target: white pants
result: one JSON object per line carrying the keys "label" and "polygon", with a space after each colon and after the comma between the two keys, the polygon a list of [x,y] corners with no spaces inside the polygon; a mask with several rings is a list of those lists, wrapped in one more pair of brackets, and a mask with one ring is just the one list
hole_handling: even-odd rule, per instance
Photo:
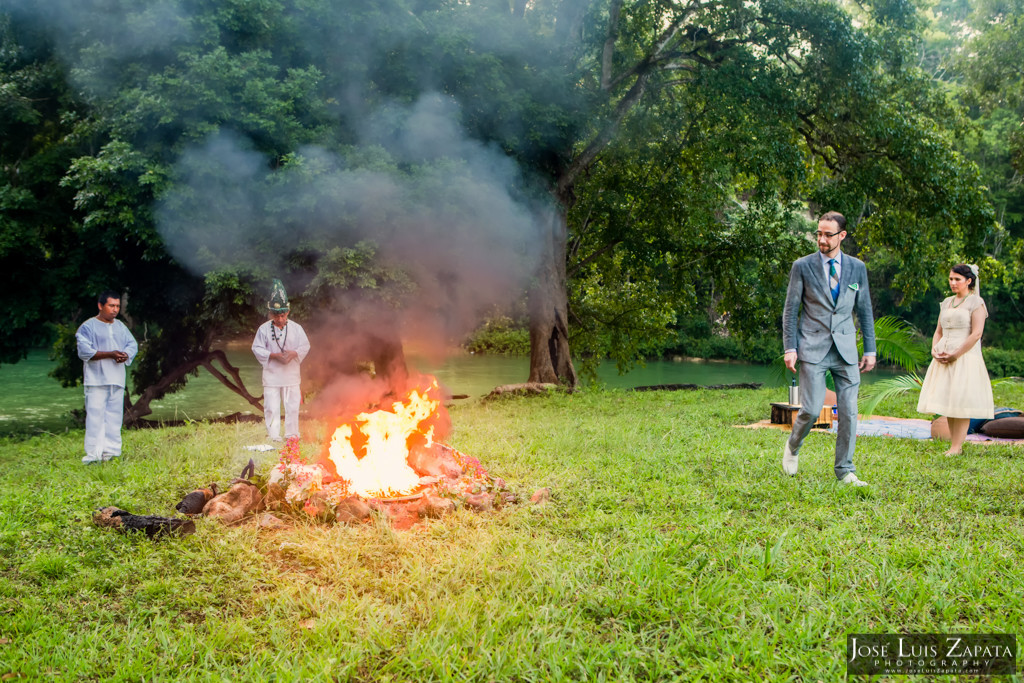
{"label": "white pants", "polygon": [[282,400],[284,404],[285,419],[284,432],[284,438],[299,437],[299,408],[301,400],[301,393],[299,385],[278,387],[264,386],[264,413],[268,436],[272,439],[280,439],[280,413]]}
{"label": "white pants", "polygon": [[108,460],[120,456],[122,447],[121,431],[124,406],[124,387],[113,385],[85,386],[86,426],[83,463],[98,462]]}

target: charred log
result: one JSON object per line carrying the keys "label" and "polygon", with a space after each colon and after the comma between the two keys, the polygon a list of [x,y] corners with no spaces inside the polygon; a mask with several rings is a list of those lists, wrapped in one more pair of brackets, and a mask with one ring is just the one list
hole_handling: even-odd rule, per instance
{"label": "charred log", "polygon": [[115,507],[105,507],[96,511],[93,516],[94,523],[103,527],[114,528],[123,532],[143,532],[150,538],[171,534],[182,535],[195,533],[195,525],[191,520],[145,515],[135,515]]}
{"label": "charred log", "polygon": [[200,515],[207,502],[218,494],[218,488],[216,483],[211,483],[209,487],[195,490],[186,495],[177,505],[175,509],[180,513],[188,515]]}

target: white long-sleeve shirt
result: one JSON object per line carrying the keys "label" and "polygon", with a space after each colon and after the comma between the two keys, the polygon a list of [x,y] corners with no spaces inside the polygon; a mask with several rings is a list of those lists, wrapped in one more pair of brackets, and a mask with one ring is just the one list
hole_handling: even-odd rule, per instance
{"label": "white long-sleeve shirt", "polygon": [[[310,351],[310,343],[302,327],[296,322],[289,320],[283,329],[276,330],[276,342],[271,330],[274,321],[269,320],[258,328],[252,347],[253,353],[263,368],[262,379],[264,387],[300,386],[300,365]],[[298,354],[298,358],[287,363],[269,359],[271,354],[292,350]]]}
{"label": "white long-sleeve shirt", "polygon": [[[126,367],[130,365],[138,353],[138,344],[128,329],[119,319],[107,324],[97,317],[93,317],[84,322],[77,330],[76,335],[78,357],[84,361],[84,386],[100,386],[111,385],[124,387],[126,379]],[[128,354],[127,362],[119,363],[113,358],[91,360],[95,354],[102,351],[122,351]]]}

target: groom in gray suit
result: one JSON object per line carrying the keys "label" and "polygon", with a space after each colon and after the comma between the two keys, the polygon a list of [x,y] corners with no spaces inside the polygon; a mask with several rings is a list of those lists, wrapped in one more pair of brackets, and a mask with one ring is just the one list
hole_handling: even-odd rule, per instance
{"label": "groom in gray suit", "polygon": [[[827,212],[819,219],[817,237],[819,252],[799,259],[792,265],[783,317],[783,330],[786,367],[794,373],[800,360],[800,391],[801,407],[794,421],[792,432],[784,447],[782,466],[785,473],[791,476],[797,474],[799,449],[821,411],[826,391],[826,372],[831,371],[836,389],[839,419],[834,468],[836,477],[841,483],[854,486],[867,486],[856,476],[853,460],[856,439],[858,390],[860,382],[860,370],[867,372],[874,368],[876,351],[873,318],[866,268],[863,262],[841,252],[840,245],[847,234],[845,217],[837,212]],[[858,320],[864,341],[864,356],[858,365],[854,313]]]}

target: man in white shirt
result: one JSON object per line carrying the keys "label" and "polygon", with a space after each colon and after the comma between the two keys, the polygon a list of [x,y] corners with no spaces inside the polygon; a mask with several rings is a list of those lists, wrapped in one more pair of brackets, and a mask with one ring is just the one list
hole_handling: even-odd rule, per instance
{"label": "man in white shirt", "polygon": [[107,289],[97,297],[98,315],[88,320],[77,329],[76,336],[78,354],[84,365],[84,384],[86,411],[85,455],[81,461],[86,464],[100,463],[121,455],[122,446],[121,430],[124,410],[124,395],[126,380],[126,367],[131,364],[138,352],[138,344],[128,328],[116,318],[120,311],[120,294]]}
{"label": "man in white shirt", "polygon": [[280,428],[280,414],[282,401],[284,405],[284,437],[290,438],[299,436],[298,412],[301,401],[300,376],[300,365],[311,349],[308,339],[301,325],[288,319],[290,309],[286,293],[280,280],[275,279],[268,307],[269,320],[258,328],[252,347],[252,351],[263,368],[262,378],[264,390],[263,400],[265,420],[268,436],[272,441],[281,441]]}

